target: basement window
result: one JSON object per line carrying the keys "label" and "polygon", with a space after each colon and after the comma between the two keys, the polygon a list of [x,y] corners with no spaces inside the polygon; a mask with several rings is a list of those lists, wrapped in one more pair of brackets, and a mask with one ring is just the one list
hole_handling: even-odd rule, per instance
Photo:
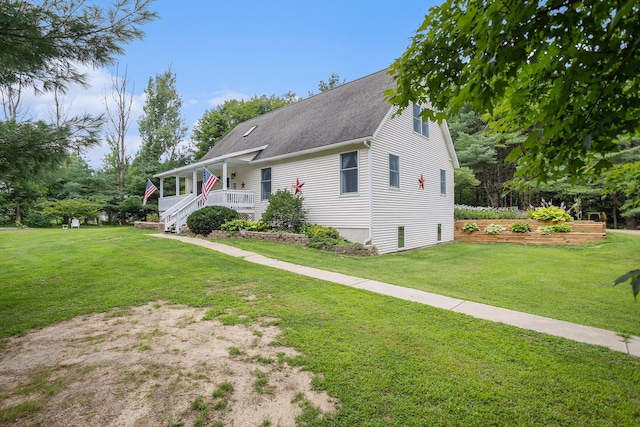
{"label": "basement window", "polygon": [[405,244],[405,227],[403,226],[399,226],[398,229],[397,233],[398,243],[398,248],[404,248]]}

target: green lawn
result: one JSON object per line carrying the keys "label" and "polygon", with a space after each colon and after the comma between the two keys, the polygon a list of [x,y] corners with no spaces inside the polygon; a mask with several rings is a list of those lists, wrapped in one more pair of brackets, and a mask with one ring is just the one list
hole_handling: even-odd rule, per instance
{"label": "green lawn", "polygon": [[614,279],[628,271],[640,267],[640,236],[609,233],[606,241],[590,244],[564,246],[466,243],[460,242],[419,250],[366,258],[346,257],[316,250],[266,241],[233,239],[219,241],[278,259],[435,293],[620,332],[640,336],[640,301],[634,300],[630,284],[613,287]]}
{"label": "green lawn", "polygon": [[[278,318],[283,332],[279,344],[292,346],[305,355],[298,361],[316,375],[314,385],[340,400],[340,410],[332,419],[316,420],[309,425],[353,426],[512,425],[632,426],[640,424],[640,359],[613,351],[519,329],[252,264],[196,246],[147,236],[140,229],[103,227],[72,230],[0,231],[0,337],[7,337],[78,315],[159,300],[211,308],[210,314],[228,322],[255,322],[262,316]],[[420,271],[410,261],[431,258],[439,268],[455,265],[465,252],[476,265],[486,247],[454,245],[367,260],[354,260],[297,248],[293,253],[317,266],[353,265],[350,275],[366,271],[393,283],[393,271],[373,272],[373,268]],[[611,289],[604,283],[599,286],[621,301],[633,300],[628,289]],[[634,244],[620,236],[611,240],[613,245]],[[448,275],[431,273],[422,275],[431,282]],[[540,253],[549,256],[548,251],[516,247],[531,254]],[[249,302],[243,297],[248,290],[257,298]],[[557,252],[562,253],[597,250],[581,248]],[[277,245],[264,245],[272,250],[288,252]],[[506,259],[494,259],[498,271]],[[553,306],[557,295],[544,297]],[[553,270],[558,274],[564,269],[556,266]],[[462,297],[465,285],[457,290]]]}

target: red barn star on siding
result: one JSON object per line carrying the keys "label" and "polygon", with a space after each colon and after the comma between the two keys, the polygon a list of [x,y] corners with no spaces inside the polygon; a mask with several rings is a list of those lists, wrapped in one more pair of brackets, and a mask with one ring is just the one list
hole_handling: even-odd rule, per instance
{"label": "red barn star on siding", "polygon": [[302,193],[302,188],[304,184],[298,181],[300,180],[296,179],[296,183],[294,186],[295,190],[294,194]]}
{"label": "red barn star on siding", "polygon": [[424,189],[424,183],[425,181],[423,176],[421,173],[421,175],[418,181],[419,181],[419,187],[420,189]]}

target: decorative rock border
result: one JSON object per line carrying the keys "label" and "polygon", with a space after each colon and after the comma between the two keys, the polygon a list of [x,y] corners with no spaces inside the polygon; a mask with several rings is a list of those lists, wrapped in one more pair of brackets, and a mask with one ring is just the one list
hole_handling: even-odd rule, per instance
{"label": "decorative rock border", "polygon": [[[455,223],[454,241],[479,242],[519,243],[524,244],[552,244],[556,245],[577,244],[601,241],[606,239],[606,223],[602,222],[588,221],[578,221],[566,222],[573,228],[574,232],[564,233],[555,233],[547,235],[543,235],[535,231],[538,227],[552,225],[553,223],[549,222],[524,219],[495,220],[468,220],[456,220]],[[528,233],[516,233],[510,231],[510,225],[516,222],[530,222],[533,231]],[[483,231],[485,227],[490,224],[496,224],[504,226],[507,230],[494,235],[488,234]],[[470,233],[462,232],[461,230],[465,223],[477,223],[481,230]]]}
{"label": "decorative rock border", "polygon": [[164,222],[146,221],[135,221],[134,223],[134,227],[140,229],[146,229],[158,231],[164,231]]}

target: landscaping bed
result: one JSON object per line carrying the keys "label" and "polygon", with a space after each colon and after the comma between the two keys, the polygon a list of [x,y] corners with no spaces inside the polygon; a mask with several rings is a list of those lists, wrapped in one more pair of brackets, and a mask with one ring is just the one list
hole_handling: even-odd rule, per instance
{"label": "landscaping bed", "polygon": [[[252,239],[274,241],[284,243],[294,244],[302,246],[306,245],[309,240],[307,236],[303,234],[280,232],[269,232],[241,231],[230,233],[225,231],[215,230],[205,237],[213,239],[231,239],[229,238]],[[378,254],[376,246],[368,245],[337,245],[326,249],[336,253],[346,255],[373,256]],[[181,228],[181,233],[192,234],[186,226]]]}
{"label": "landscaping bed", "polygon": [[[545,227],[555,224],[549,221],[541,221],[526,219],[512,219],[506,220],[491,219],[487,220],[455,220],[454,241],[477,242],[489,242],[535,244],[552,244],[556,245],[577,244],[606,240],[606,223],[591,221],[573,221],[565,223],[573,228],[573,232],[542,234],[536,231],[538,227]],[[532,231],[523,233],[512,232],[510,226],[517,222],[526,222],[530,224]],[[506,229],[496,234],[488,234],[482,230],[491,224],[502,225]],[[476,223],[480,230],[468,233],[461,230],[467,223]]]}

